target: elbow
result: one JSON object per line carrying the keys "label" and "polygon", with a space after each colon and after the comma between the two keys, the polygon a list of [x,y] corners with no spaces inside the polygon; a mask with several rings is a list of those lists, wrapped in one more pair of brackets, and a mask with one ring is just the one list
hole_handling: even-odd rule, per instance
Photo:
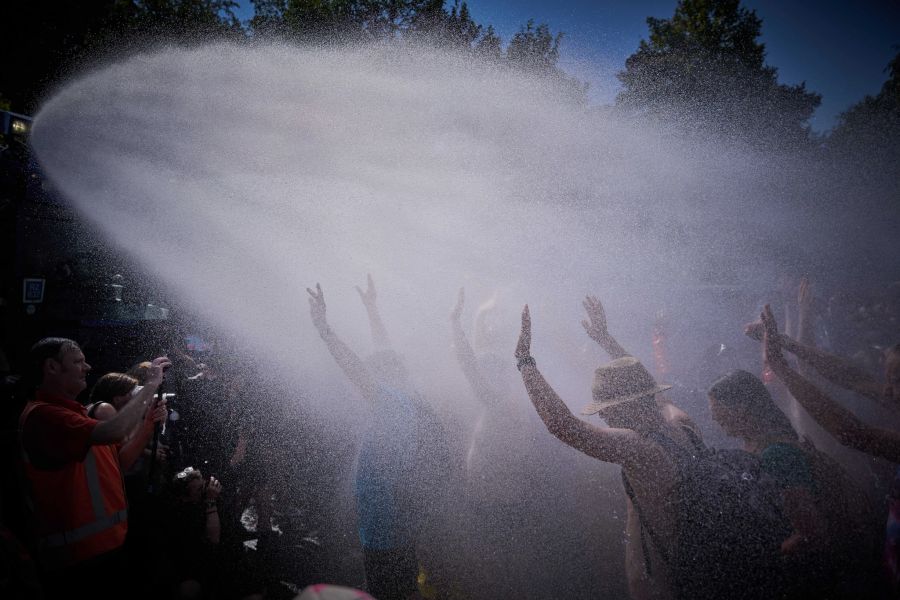
{"label": "elbow", "polygon": [[574,428],[570,426],[569,420],[558,416],[547,416],[543,420],[548,431],[552,435],[565,443],[570,444],[573,440],[574,433]]}

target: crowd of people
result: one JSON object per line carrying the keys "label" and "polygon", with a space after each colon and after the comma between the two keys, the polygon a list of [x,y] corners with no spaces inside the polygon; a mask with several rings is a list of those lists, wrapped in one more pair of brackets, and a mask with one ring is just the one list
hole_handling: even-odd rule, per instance
{"label": "crowd of people", "polygon": [[[594,370],[591,400],[577,417],[545,378],[532,351],[532,316],[526,304],[514,353],[498,355],[484,316],[494,301],[480,306],[472,342],[463,327],[464,290],[451,311],[449,336],[460,369],[481,409],[466,427],[451,424],[416,386],[381,317],[374,280],[357,291],[367,312],[375,351],[362,358],[331,328],[322,287],[308,288],[311,320],[325,347],[356,391],[368,425],[358,443],[342,443],[348,460],[329,455],[339,472],[355,464],[352,489],[363,581],[334,581],[320,540],[336,485],[293,467],[293,458],[277,454],[280,431],[258,415],[260,403],[249,400],[266,390],[233,361],[201,362],[185,353],[154,357],[101,376],[88,392],[89,359],[75,340],[45,337],[31,348],[28,367],[5,402],[19,401],[14,436],[5,436],[0,587],[4,598],[53,598],[74,593],[97,598],[360,598],[393,599],[491,597],[567,597],[531,585],[531,570],[552,568],[529,541],[541,524],[527,518],[543,509],[528,504],[548,440],[556,439],[595,460],[620,466],[625,507],[624,563],[628,592],[633,599],[778,598],[900,598],[900,468],[868,490],[829,447],[807,435],[809,421],[834,443],[888,465],[900,463],[900,405],[900,305],[896,284],[876,301],[849,311],[846,296],[819,300],[805,278],[778,307],[779,320],[767,303],[753,323],[734,325],[760,344],[754,365],[728,360],[724,345],[706,365],[706,381],[685,386],[662,325],[654,327],[653,364],[649,370],[613,337],[601,299],[586,296],[584,330],[611,359]],[[734,443],[714,445],[696,421],[707,417]],[[707,406],[679,406],[687,388],[702,388]],[[878,426],[863,409],[868,402],[890,417]],[[434,543],[451,529],[463,544]],[[515,364],[525,390],[504,376]],[[560,516],[547,509],[545,528],[555,528]],[[531,421],[522,411],[528,397],[538,418]],[[463,538],[478,535],[478,549]]]}

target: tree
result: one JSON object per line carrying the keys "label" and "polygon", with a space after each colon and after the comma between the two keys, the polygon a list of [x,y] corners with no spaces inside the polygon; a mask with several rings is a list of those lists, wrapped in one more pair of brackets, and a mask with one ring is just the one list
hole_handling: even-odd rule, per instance
{"label": "tree", "polygon": [[882,223],[892,215],[897,215],[897,174],[900,170],[900,51],[889,63],[886,70],[890,76],[877,95],[868,95],[840,115],[836,126],[825,142],[824,156],[827,160],[827,176],[833,179],[830,189],[839,190],[844,198],[851,198],[859,209],[882,217]]}
{"label": "tree", "polygon": [[626,60],[626,69],[617,75],[624,87],[616,100],[619,107],[677,124],[688,130],[712,133],[766,147],[804,144],[811,140],[808,120],[821,101],[820,95],[806,90],[804,83],[794,86],[778,84],[776,68],[765,65],[765,46],[758,41],[763,23],[753,11],[742,7],[739,0],[679,0],[672,19],[648,18],[649,40],[642,40],[637,51]]}
{"label": "tree", "polygon": [[492,25],[489,25],[480,39],[478,39],[474,46],[474,50],[476,55],[484,59],[495,62],[499,62],[503,58],[502,42],[501,38],[497,35]]}
{"label": "tree", "polygon": [[586,102],[587,85],[565,74],[558,66],[560,43],[564,34],[558,32],[554,37],[547,24],[534,25],[534,20],[530,20],[513,37],[506,50],[506,60],[509,65],[540,77],[550,83],[566,97],[576,102],[582,103]]}
{"label": "tree", "polygon": [[48,89],[80,63],[112,51],[119,51],[158,39],[187,41],[207,38],[211,35],[226,36],[243,35],[243,30],[233,11],[238,3],[232,0],[97,0],[81,2],[56,2],[49,0],[14,0],[4,5],[4,18],[15,25],[7,27],[0,39],[0,52],[9,59],[0,71],[0,89],[9,99],[13,110],[32,114]]}
{"label": "tree", "polygon": [[892,156],[895,163],[900,163],[900,50],[884,69],[890,76],[876,96],[868,95],[840,115],[838,122],[828,141],[829,145],[836,149],[850,154],[865,155],[867,161],[871,160],[875,154],[884,157]]}

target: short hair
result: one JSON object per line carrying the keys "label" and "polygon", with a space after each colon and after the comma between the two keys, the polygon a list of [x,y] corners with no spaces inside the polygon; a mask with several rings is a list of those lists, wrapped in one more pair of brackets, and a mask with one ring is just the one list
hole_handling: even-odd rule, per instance
{"label": "short hair", "polygon": [[26,388],[31,392],[43,383],[43,368],[47,359],[60,360],[63,354],[72,349],[80,349],[78,343],[71,339],[59,337],[48,337],[42,339],[33,345],[29,351],[27,371],[24,376]]}
{"label": "short hair", "polygon": [[91,391],[90,396],[91,403],[106,402],[118,408],[113,402],[113,398],[128,394],[138,385],[138,379],[126,374],[112,372],[114,373],[107,373],[98,380]]}

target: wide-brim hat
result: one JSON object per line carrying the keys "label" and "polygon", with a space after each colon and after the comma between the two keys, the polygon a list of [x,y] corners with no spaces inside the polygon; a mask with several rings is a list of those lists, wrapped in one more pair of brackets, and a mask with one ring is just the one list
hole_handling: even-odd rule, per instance
{"label": "wide-brim hat", "polygon": [[671,385],[658,385],[652,376],[636,358],[629,356],[625,356],[600,367],[595,371],[592,391],[594,400],[581,411],[581,415],[592,415],[609,407],[655,395],[670,389]]}

